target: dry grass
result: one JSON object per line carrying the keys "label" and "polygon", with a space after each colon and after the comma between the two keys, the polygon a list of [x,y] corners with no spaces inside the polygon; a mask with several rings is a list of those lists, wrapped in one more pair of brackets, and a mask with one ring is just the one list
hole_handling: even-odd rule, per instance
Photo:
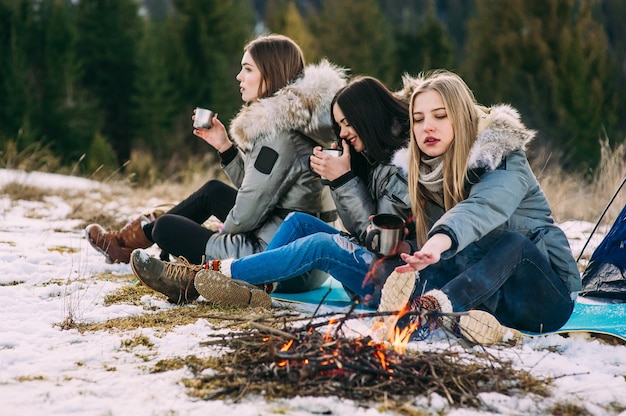
{"label": "dry grass", "polygon": [[[129,218],[159,203],[174,203],[182,200],[210,179],[229,181],[221,169],[216,154],[209,151],[204,155],[181,160],[174,155],[166,167],[159,172],[150,154],[134,151],[133,159],[125,164],[125,168],[104,176],[99,172],[94,172],[91,176],[98,179],[102,185],[99,189],[78,195],[71,191],[51,191],[28,184],[9,183],[0,188],[0,192],[6,194],[13,200],[22,199],[40,202],[46,195],[67,193],[74,209],[73,218],[83,219],[85,225],[95,221],[108,228],[118,228],[124,225]],[[626,142],[611,148],[605,139],[599,143],[601,147],[601,160],[595,172],[566,172],[556,162],[558,156],[540,152],[532,156],[531,164],[550,203],[557,222],[576,220],[596,222],[626,175]],[[0,167],[67,173],[50,154],[47,148],[40,146],[32,146],[19,153],[10,142],[0,154]],[[603,224],[611,224],[626,203],[626,190],[621,191],[604,217]]]}
{"label": "dry grass", "polygon": [[[550,162],[549,156],[535,158],[532,162],[533,168],[550,203],[557,223],[572,220],[582,220],[596,223],[609,201],[626,176],[626,142],[611,149],[607,141],[600,142],[601,150],[601,161],[593,175],[589,178],[582,173],[567,173],[559,165]],[[626,204],[626,189],[622,189],[607,212],[602,223],[611,225],[621,210]]]}

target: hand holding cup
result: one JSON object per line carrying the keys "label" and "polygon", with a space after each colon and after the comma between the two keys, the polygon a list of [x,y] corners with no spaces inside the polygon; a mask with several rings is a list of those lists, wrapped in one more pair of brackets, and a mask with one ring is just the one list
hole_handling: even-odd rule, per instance
{"label": "hand holding cup", "polygon": [[233,145],[229,140],[224,126],[217,117],[217,114],[212,111],[198,107],[194,111],[194,115],[192,116],[194,131],[193,129],[193,134],[201,138],[220,152],[223,152]]}
{"label": "hand holding cup", "polygon": [[322,181],[327,184],[329,182],[338,178],[351,170],[350,159],[349,145],[344,144],[343,149],[340,149],[335,146],[333,147],[323,148],[318,146],[313,149],[313,153],[310,158],[310,167],[313,172],[322,177]]}

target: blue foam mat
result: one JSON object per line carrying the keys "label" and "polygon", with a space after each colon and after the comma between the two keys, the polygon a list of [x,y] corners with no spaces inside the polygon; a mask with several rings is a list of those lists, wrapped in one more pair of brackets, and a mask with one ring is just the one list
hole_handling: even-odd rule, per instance
{"label": "blue foam mat", "polygon": [[578,332],[583,332],[602,333],[616,336],[626,341],[626,303],[608,303],[596,304],[577,302],[570,318],[562,328],[557,331],[557,333]]}
{"label": "blue foam mat", "polygon": [[351,301],[340,282],[332,278],[329,278],[324,285],[317,289],[300,293],[272,293],[272,297],[277,300],[318,305],[323,301],[324,305],[340,307],[348,307],[351,305]]}
{"label": "blue foam mat", "polygon": [[[581,302],[577,302],[573,312],[567,323],[555,333],[580,332],[586,332],[610,334],[626,340],[626,303],[588,303],[584,300]],[[352,302],[340,283],[331,277],[322,287],[308,292],[291,294],[279,293],[273,293],[272,297],[277,300],[318,305],[324,298],[323,305],[339,307],[349,307]],[[529,335],[542,335],[535,333],[529,333]]]}

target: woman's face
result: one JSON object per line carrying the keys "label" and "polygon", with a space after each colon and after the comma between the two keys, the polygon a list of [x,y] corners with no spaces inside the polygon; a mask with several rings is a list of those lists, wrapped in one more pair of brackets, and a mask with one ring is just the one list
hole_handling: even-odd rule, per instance
{"label": "woman's face", "polygon": [[439,156],[445,153],[449,148],[454,139],[454,130],[441,96],[436,90],[429,90],[418,94],[414,97],[413,108],[413,133],[417,144],[421,152],[431,157]]}
{"label": "woman's face", "polygon": [[237,75],[236,79],[239,81],[241,97],[244,102],[249,102],[257,100],[259,96],[259,91],[263,92],[265,90],[260,71],[247,50],[242,57],[241,66],[241,70]]}
{"label": "woman's face", "polygon": [[356,132],[345,117],[342,110],[336,102],[333,106],[333,118],[340,128],[339,136],[343,139],[359,153],[365,150],[365,145]]}

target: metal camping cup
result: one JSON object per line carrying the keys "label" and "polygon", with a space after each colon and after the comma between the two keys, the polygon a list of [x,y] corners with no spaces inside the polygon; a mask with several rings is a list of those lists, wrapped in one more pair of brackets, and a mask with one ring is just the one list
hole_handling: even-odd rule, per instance
{"label": "metal camping cup", "polygon": [[405,235],[405,221],[397,215],[391,214],[377,214],[372,217],[371,222],[371,229],[367,234],[365,240],[365,246],[371,250],[385,256],[396,254],[400,245],[404,239]]}
{"label": "metal camping cup", "polygon": [[195,115],[193,125],[194,128],[201,128],[208,129],[212,127],[212,121],[213,117],[217,116],[217,114],[210,110],[203,108],[197,107],[195,110]]}
{"label": "metal camping cup", "polygon": [[[334,157],[340,157],[342,154],[342,149],[330,148],[323,148],[322,151],[324,153]],[[322,181],[327,181],[327,179],[322,176],[321,177]]]}

